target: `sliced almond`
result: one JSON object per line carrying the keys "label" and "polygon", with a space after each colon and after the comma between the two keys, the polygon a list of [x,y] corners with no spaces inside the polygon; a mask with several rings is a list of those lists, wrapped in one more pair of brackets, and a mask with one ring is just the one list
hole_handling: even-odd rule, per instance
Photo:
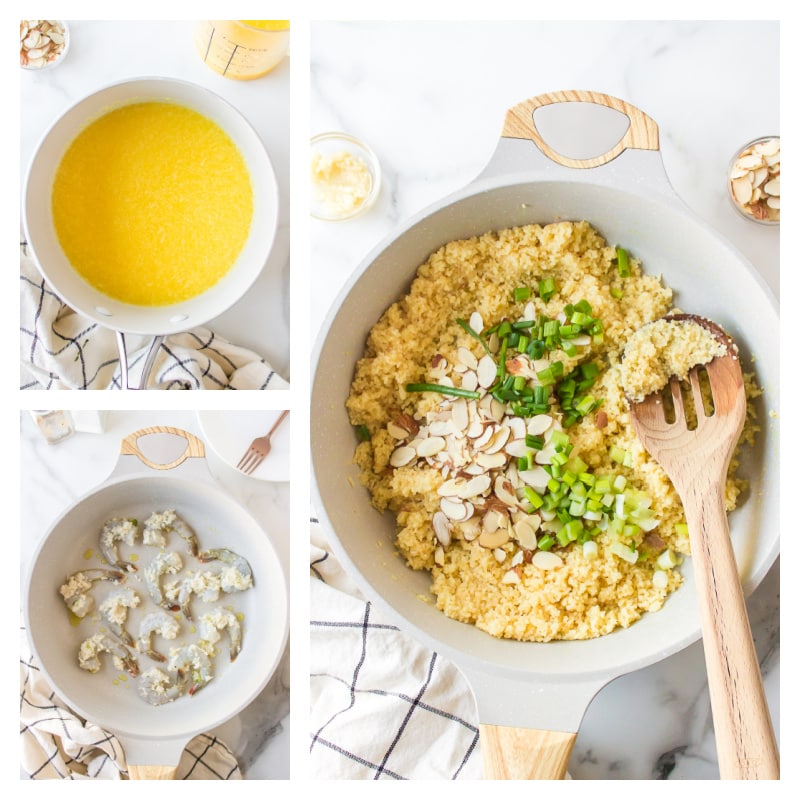
{"label": "sliced almond", "polygon": [[763,189],[766,194],[772,196],[780,196],[780,176],[772,179],[765,183]]}
{"label": "sliced almond", "polygon": [[472,514],[467,508],[466,504],[458,499],[444,497],[440,500],[440,512],[436,513],[442,513],[450,520],[458,522],[467,520]]}
{"label": "sliced almond", "polygon": [[393,438],[397,439],[402,440],[408,437],[409,433],[406,429],[401,427],[394,422],[390,421],[387,425],[387,431]]}
{"label": "sliced almond", "polygon": [[437,494],[442,497],[458,497],[467,482],[464,478],[452,478],[445,481],[438,487]]}
{"label": "sliced almond", "polygon": [[437,566],[444,566],[445,562],[445,555],[443,547],[440,546],[435,549],[434,554],[434,561]]}
{"label": "sliced almond", "polygon": [[469,498],[480,495],[490,487],[491,483],[491,477],[486,474],[472,477],[462,489],[459,493],[459,497],[465,498]]}
{"label": "sliced almond", "polygon": [[734,180],[731,184],[735,199],[740,205],[747,205],[750,201],[752,194],[752,185],[748,177],[744,177]]}
{"label": "sliced almond", "polygon": [[509,533],[507,529],[503,528],[498,528],[492,532],[483,531],[478,538],[478,543],[483,547],[493,550],[506,544],[509,540]]}
{"label": "sliced almond", "polygon": [[507,584],[519,584],[521,580],[516,570],[512,568],[505,573],[501,579],[502,583]]}
{"label": "sliced almond", "polygon": [[485,470],[488,470],[501,468],[505,465],[507,458],[506,454],[503,452],[498,452],[496,453],[479,453],[475,458],[476,463]]}
{"label": "sliced almond", "polygon": [[457,350],[457,357],[459,362],[467,368],[474,370],[476,370],[478,365],[478,361],[472,352],[465,347],[461,346]]}
{"label": "sliced almond", "polygon": [[505,452],[510,456],[517,458],[526,457],[530,449],[527,445],[524,439],[513,439],[505,444]]}
{"label": "sliced almond", "polygon": [[513,486],[506,476],[501,474],[496,477],[494,483],[493,488],[495,496],[509,507],[517,507],[518,503],[516,495]]}
{"label": "sliced almond", "polygon": [[553,424],[553,418],[546,414],[539,414],[528,419],[527,426],[527,433],[533,435],[541,435],[550,429]]}
{"label": "sliced almond", "polygon": [[491,509],[484,514],[481,521],[482,531],[490,535],[499,529],[507,530],[508,520],[508,516],[498,509]]}
{"label": "sliced almond", "polygon": [[470,542],[478,538],[481,532],[480,522],[477,518],[473,517],[461,524],[461,531],[463,536],[466,541]]}
{"label": "sliced almond", "polygon": [[484,327],[484,323],[482,317],[479,312],[476,311],[471,314],[469,321],[469,325],[478,334],[482,333]]}
{"label": "sliced almond", "polygon": [[389,461],[390,465],[394,467],[401,467],[409,464],[417,458],[417,452],[414,448],[407,446],[402,446],[395,449],[391,455]]}
{"label": "sliced almond", "polygon": [[525,484],[529,486],[538,493],[543,494],[547,489],[547,485],[552,476],[541,466],[537,465],[527,470],[523,470],[519,472],[519,476]]}
{"label": "sliced almond", "polygon": [[507,555],[506,551],[499,547],[494,550],[494,554],[495,558],[499,563],[503,563],[506,559]]}
{"label": "sliced almond", "polygon": [[451,526],[447,517],[442,511],[438,511],[433,516],[432,521],[432,525],[437,541],[444,547],[450,546],[451,538]]}
{"label": "sliced almond", "polygon": [[522,519],[514,525],[513,529],[515,538],[521,547],[527,550],[535,550],[537,546],[536,528],[531,520],[527,519]]}
{"label": "sliced almond", "polygon": [[532,563],[538,568],[546,571],[563,566],[563,561],[557,554],[549,551],[544,551],[538,550],[533,554]]}
{"label": "sliced almond", "polygon": [[476,371],[478,384],[483,388],[487,388],[491,386],[495,379],[497,374],[497,366],[493,358],[487,354],[482,357],[478,362]]}
{"label": "sliced almond", "polygon": [[474,391],[478,388],[479,382],[479,378],[475,371],[469,370],[462,374],[462,378],[461,387],[470,391]]}

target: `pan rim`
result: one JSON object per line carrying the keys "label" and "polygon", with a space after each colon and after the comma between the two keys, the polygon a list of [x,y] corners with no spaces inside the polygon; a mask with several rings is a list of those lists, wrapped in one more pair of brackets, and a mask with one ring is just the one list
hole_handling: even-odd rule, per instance
{"label": "pan rim", "polygon": [[[108,480],[78,498],[56,518],[38,544],[30,563],[24,586],[23,618],[31,651],[54,692],[70,709],[114,734],[124,744],[126,740],[151,743],[173,741],[187,742],[195,736],[218,726],[242,711],[258,696],[273,676],[286,650],[289,628],[287,577],[270,536],[252,513],[219,486],[177,475],[158,475],[143,474],[122,476]],[[40,637],[47,634],[47,626],[33,620],[31,598],[36,576],[47,552],[47,546],[68,517],[102,495],[121,488],[144,487],[157,482],[162,488],[167,482],[172,490],[178,486],[213,498],[211,502],[221,503],[249,525],[246,537],[254,542],[258,539],[260,551],[257,558],[248,551],[248,558],[261,565],[269,564],[269,580],[272,586],[269,596],[280,601],[281,608],[272,608],[268,623],[277,635],[273,636],[269,663],[259,662],[260,671],[250,673],[257,678],[241,676],[237,685],[244,685],[243,698],[231,707],[207,704],[211,711],[199,715],[200,719],[191,726],[160,735],[143,731],[140,723],[108,725],[102,711],[64,691],[59,665],[42,656],[39,644]],[[158,708],[173,717],[180,717],[182,708],[174,703]],[[154,708],[142,703],[142,715],[151,714]],[[263,634],[267,619],[251,635]],[[185,717],[192,722],[194,714],[188,712]],[[240,532],[233,539],[243,537]]]}
{"label": "pan rim", "polygon": [[[522,172],[478,179],[444,198],[429,205],[392,231],[365,256],[337,295],[323,321],[314,346],[311,396],[313,409],[320,389],[319,376],[321,364],[330,336],[344,305],[374,263],[417,226],[453,206],[484,193],[527,185],[563,187],[565,183],[591,186],[646,200],[655,205],[667,207],[687,224],[694,226],[699,233],[727,252],[758,286],[773,313],[776,325],[779,317],[777,299],[759,272],[726,238],[696,216],[677,195],[649,192],[646,186],[597,180],[583,171],[566,179],[548,174]],[[339,537],[323,498],[318,470],[320,433],[314,428],[312,416],[311,446],[312,454],[312,489],[316,513],[324,524],[331,547],[365,595],[402,623],[406,632],[425,641],[432,648],[448,654],[457,663],[485,672],[498,672],[496,663],[477,659],[472,651],[436,637],[425,622],[416,622],[394,606],[356,565]],[[607,680],[656,662],[685,648],[701,638],[699,620],[694,628],[668,642],[666,647],[655,648],[631,660],[620,660],[612,670],[605,668],[559,675],[559,680]],[[770,545],[757,570],[751,572],[745,590],[748,595],[758,586],[775,563],[780,551],[780,542],[777,536]],[[507,670],[512,676],[532,679],[554,677],[555,673],[546,669],[521,671],[511,665]],[[578,641],[543,643],[513,641],[508,643],[532,646],[553,645],[577,645]],[[618,630],[588,642],[606,639],[628,629]],[[447,623],[455,626],[464,624],[447,618]],[[483,232],[496,229],[488,223]],[[641,626],[642,619],[630,627]],[[411,270],[409,280],[416,274]]]}

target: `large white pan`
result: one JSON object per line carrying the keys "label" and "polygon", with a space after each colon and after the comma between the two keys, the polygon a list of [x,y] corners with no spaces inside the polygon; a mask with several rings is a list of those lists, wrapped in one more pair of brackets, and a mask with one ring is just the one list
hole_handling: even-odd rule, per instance
{"label": "large white pan", "polygon": [[[171,78],[148,77],[127,80],[107,86],[79,101],[54,122],[37,146],[26,176],[22,205],[23,222],[28,242],[38,267],[51,287],[67,305],[101,325],[119,332],[152,336],[162,336],[203,325],[228,309],[246,293],[264,268],[273,245],[278,223],[278,187],[272,163],[260,137],[241,113],[218,95],[196,84]],[[71,265],[60,245],[53,222],[51,198],[53,179],[64,153],[81,130],[99,116],[123,105],[144,101],[169,101],[191,108],[217,123],[239,148],[249,169],[254,197],[253,220],[245,246],[232,268],[217,284],[194,298],[167,306],[140,306],[120,302],[100,292],[83,279]]]}
{"label": "large white pan", "polygon": [[[778,314],[776,301],[751,265],[719,235],[695,217],[670,188],[659,151],[657,125],[641,111],[620,100],[597,93],[572,91],[540,96],[517,105],[507,113],[501,139],[489,164],[474,182],[417,215],[365,258],[333,306],[316,346],[311,408],[311,443],[317,510],[329,530],[334,551],[368,596],[397,618],[400,627],[452,659],[466,675],[476,696],[486,776],[511,772],[518,777],[562,778],[583,714],[596,693],[614,678],[657,661],[689,645],[701,636],[691,564],[684,565],[685,584],[669,599],[661,611],[600,639],[576,642],[526,643],[495,639],[473,627],[449,619],[422,598],[429,594],[429,575],[407,569],[400,558],[391,556],[395,526],[391,515],[379,516],[359,482],[352,458],[356,441],[344,407],[356,361],[363,352],[367,334],[385,309],[408,289],[417,267],[437,248],[449,241],[515,225],[585,218],[613,244],[624,244],[652,274],[662,274],[680,308],[717,320],[740,344],[745,368],[754,367],[765,394],[756,403],[762,427],[755,449],[745,455],[742,470],[751,481],[750,495],[730,517],[731,533],[745,593],[752,592],[778,555],[778,436],[772,412],[778,412]],[[600,141],[624,114],[628,122],[626,133],[601,157],[565,158],[541,138],[537,124],[543,111],[552,130],[573,133],[591,118],[576,140]],[[494,759],[498,746],[507,745],[505,766]],[[570,116],[565,124],[555,118],[563,112]]]}
{"label": "large white pan", "polygon": [[[35,554],[25,590],[24,617],[34,653],[54,690],[75,712],[115,734],[123,747],[132,778],[173,778],[184,746],[196,735],[212,729],[242,710],[259,694],[276,669],[285,647],[288,630],[287,588],[282,568],[273,546],[260,524],[212,481],[205,462],[203,443],[190,433],[173,428],[156,427],[138,431],[123,439],[119,460],[110,478],[67,510],[52,526]],[[143,518],[152,511],[175,507],[196,532],[202,549],[226,547],[244,556],[251,565],[255,584],[249,591],[226,596],[243,614],[243,647],[237,659],[229,664],[224,652],[215,659],[215,677],[194,696],[186,696],[160,707],[150,706],[138,697],[134,685],[116,686],[109,677],[110,664],[105,664],[98,675],[79,669],[76,656],[81,641],[96,630],[89,618],[72,627],[58,591],[66,576],[87,566],[83,553],[97,551],[99,531],[105,520],[115,516]],[[188,441],[186,448],[175,458],[176,436]],[[144,588],[129,578],[126,582],[139,590]],[[140,667],[154,666],[140,656]],[[137,444],[147,445],[148,458]],[[173,549],[182,553],[181,541]],[[172,460],[163,464],[166,453]]]}

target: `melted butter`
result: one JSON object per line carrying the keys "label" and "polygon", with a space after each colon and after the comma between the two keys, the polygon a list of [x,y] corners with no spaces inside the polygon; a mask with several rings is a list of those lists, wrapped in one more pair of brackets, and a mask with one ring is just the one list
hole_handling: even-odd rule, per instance
{"label": "melted butter", "polygon": [[136,305],[159,306],[185,301],[208,290],[230,270],[246,242],[253,213],[253,195],[249,174],[243,156],[228,135],[215,123],[195,111],[169,102],[142,102],[120,107],[91,122],[73,141],[58,167],[52,191],[52,206],[55,229],[64,252],[75,270],[98,290],[115,299]]}

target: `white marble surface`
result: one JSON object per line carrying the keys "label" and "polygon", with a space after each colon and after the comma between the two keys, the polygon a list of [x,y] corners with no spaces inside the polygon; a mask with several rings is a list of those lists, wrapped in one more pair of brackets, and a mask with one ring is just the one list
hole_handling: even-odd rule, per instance
{"label": "white marble surface", "polygon": [[[203,438],[194,411],[107,411],[104,433],[79,432],[53,446],[47,443],[28,412],[23,410],[20,417],[20,470],[21,482],[20,571],[23,586],[36,548],[56,518],[86,493],[96,488],[108,478],[117,461],[121,439],[129,434],[146,427],[164,425],[180,428]],[[235,752],[245,779],[286,779],[289,775],[289,656],[288,645],[282,662],[267,686],[249,706],[213,732]],[[288,580],[289,570],[289,483],[266,483],[243,475],[219,459],[210,448],[206,448],[207,463],[214,478],[234,499],[248,509],[259,521],[275,547]]]}
{"label": "white marble surface", "polygon": [[251,81],[236,81],[222,77],[205,65],[194,50],[191,21],[69,21],[72,45],[63,62],[56,68],[41,72],[20,70],[20,173],[22,181],[37,144],[50,125],[75,102],[106,85],[128,78],[154,76],[178,78],[204,86],[225,98],[245,116],[261,137],[271,158],[278,179],[280,211],[276,241],[262,273],[245,296],[231,308],[208,323],[208,327],[231,342],[251,349],[267,360],[282,377],[289,381],[289,58],[264,77]]}
{"label": "white marble surface", "polygon": [[[779,285],[779,230],[758,226],[737,216],[724,194],[726,165],[738,146],[756,137],[778,133],[778,26],[777,22],[609,21],[603,22],[313,23],[311,33],[311,135],[330,130],[347,131],[373,147],[383,167],[384,187],[375,207],[357,219],[337,224],[311,220],[311,341],[338,293],[363,257],[405,219],[467,184],[486,165],[498,139],[505,110],[530,96],[565,89],[590,89],[620,97],[649,114],[658,123],[664,165],[674,189],[697,215],[730,240],[751,261],[777,296]],[[655,665],[619,679],[603,689],[588,709],[568,768],[575,779],[714,779],[718,775],[702,651],[699,643]],[[779,569],[776,565],[750,600],[749,609],[774,724],[779,727]],[[732,56],[741,46],[759,54],[757,66]]]}

